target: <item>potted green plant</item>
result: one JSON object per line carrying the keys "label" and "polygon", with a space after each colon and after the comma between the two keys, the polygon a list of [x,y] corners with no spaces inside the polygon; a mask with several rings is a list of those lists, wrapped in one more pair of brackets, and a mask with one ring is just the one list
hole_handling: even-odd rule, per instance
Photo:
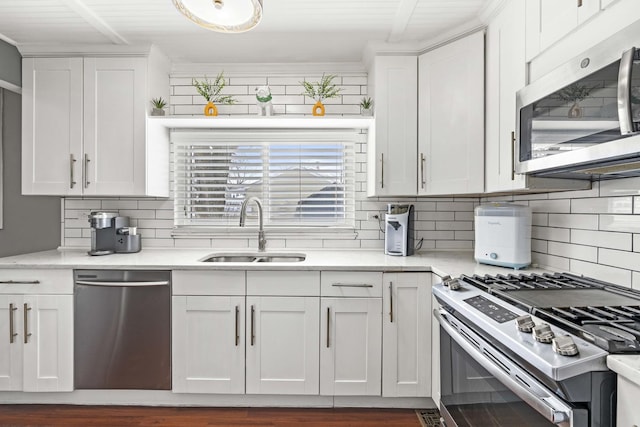
{"label": "potted green plant", "polygon": [[582,109],[579,104],[579,102],[589,96],[591,91],[595,88],[589,88],[585,85],[575,83],[564,88],[557,92],[558,97],[563,101],[567,103],[572,103],[568,111],[568,118],[577,118],[582,117]]}
{"label": "potted green plant", "polygon": [[151,102],[153,107],[152,111],[151,112],[151,116],[164,116],[165,112],[164,108],[165,108],[167,104],[165,100],[161,97],[157,97],[159,98],[152,98]]}
{"label": "potted green plant", "polygon": [[231,95],[220,95],[221,92],[227,84],[222,71],[220,72],[212,83],[205,74],[204,80],[199,81],[196,79],[192,79],[192,84],[196,89],[200,95],[204,97],[207,102],[207,104],[204,109],[204,114],[207,116],[218,116],[218,111],[215,103],[228,105],[233,104],[237,101]]}
{"label": "potted green plant", "polygon": [[304,80],[300,83],[304,89],[303,95],[304,95],[313,99],[317,102],[313,105],[312,114],[315,116],[324,116],[325,112],[325,108],[322,102],[323,100],[337,97],[342,90],[333,83],[333,79],[338,76],[330,74],[328,75],[323,74],[320,81],[314,82],[308,82]]}
{"label": "potted green plant", "polygon": [[372,108],[373,104],[371,97],[363,97],[360,103],[361,113],[364,116],[372,116],[373,112]]}

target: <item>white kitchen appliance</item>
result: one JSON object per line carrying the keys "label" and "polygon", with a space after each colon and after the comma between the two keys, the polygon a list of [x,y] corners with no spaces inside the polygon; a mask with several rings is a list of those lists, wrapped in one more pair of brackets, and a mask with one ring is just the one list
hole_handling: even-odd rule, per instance
{"label": "white kitchen appliance", "polygon": [[528,266],[531,262],[531,207],[509,203],[491,203],[481,205],[475,208],[475,260],[480,263],[489,264],[517,269]]}
{"label": "white kitchen appliance", "polygon": [[413,255],[414,249],[414,206],[410,204],[388,204],[387,212],[385,215],[385,255],[406,256]]}

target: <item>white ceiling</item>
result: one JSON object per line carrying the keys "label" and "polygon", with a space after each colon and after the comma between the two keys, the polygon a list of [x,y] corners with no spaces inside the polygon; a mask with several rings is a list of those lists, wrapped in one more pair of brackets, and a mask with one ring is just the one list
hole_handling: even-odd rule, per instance
{"label": "white ceiling", "polygon": [[264,0],[264,13],[262,22],[253,30],[240,34],[221,34],[204,29],[190,22],[175,9],[171,0],[0,0],[0,38],[16,45],[50,44],[101,44],[126,45],[155,44],[175,62],[231,63],[236,62],[355,62],[360,60],[367,42],[392,43],[422,43],[441,38],[445,34],[452,36],[454,31],[479,24],[478,15],[490,0]]}

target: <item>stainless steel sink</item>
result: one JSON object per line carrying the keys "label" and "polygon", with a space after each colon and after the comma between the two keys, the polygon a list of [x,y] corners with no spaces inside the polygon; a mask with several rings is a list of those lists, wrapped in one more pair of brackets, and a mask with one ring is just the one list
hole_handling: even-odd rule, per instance
{"label": "stainless steel sink", "polygon": [[198,261],[203,262],[239,263],[264,262],[300,262],[306,260],[306,255],[301,253],[278,253],[257,252],[253,253],[216,253],[208,255]]}

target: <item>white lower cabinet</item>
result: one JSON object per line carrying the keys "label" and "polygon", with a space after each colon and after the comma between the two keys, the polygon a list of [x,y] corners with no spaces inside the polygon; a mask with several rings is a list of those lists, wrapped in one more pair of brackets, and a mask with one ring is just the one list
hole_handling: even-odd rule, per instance
{"label": "white lower cabinet", "polygon": [[0,341],[0,391],[19,391],[38,392],[73,391],[73,295],[0,295],[0,316],[7,321],[0,322],[2,337]]}
{"label": "white lower cabinet", "polygon": [[173,391],[177,393],[210,393],[243,394],[245,390],[245,325],[244,321],[245,303],[245,296],[172,296],[172,322],[173,368],[172,373]]}
{"label": "white lower cabinet", "polygon": [[[438,409],[440,406],[440,397],[441,393],[440,388],[440,331],[439,322],[434,319],[432,314],[430,313],[432,335],[431,346],[431,361],[432,365],[431,372],[431,396]],[[432,274],[432,284],[435,285],[441,283],[442,279],[437,274]],[[432,295],[432,305],[433,309],[439,308],[439,304],[436,299]]]}
{"label": "white lower cabinet", "polygon": [[246,394],[290,394],[307,395],[319,393],[319,354],[318,350],[319,334],[319,297],[294,297],[248,296],[246,301],[247,309]]}
{"label": "white lower cabinet", "polygon": [[383,278],[383,382],[382,395],[386,397],[427,397],[431,395],[431,273],[384,273]]}
{"label": "white lower cabinet", "polygon": [[638,409],[638,403],[640,400],[640,385],[628,379],[621,375],[618,375],[617,380],[617,416],[616,425],[619,427],[636,427],[640,426],[640,412]]}
{"label": "white lower cabinet", "polygon": [[381,392],[381,358],[382,354],[381,305],[381,298],[321,298],[320,393],[321,395],[342,395],[379,396]]}

